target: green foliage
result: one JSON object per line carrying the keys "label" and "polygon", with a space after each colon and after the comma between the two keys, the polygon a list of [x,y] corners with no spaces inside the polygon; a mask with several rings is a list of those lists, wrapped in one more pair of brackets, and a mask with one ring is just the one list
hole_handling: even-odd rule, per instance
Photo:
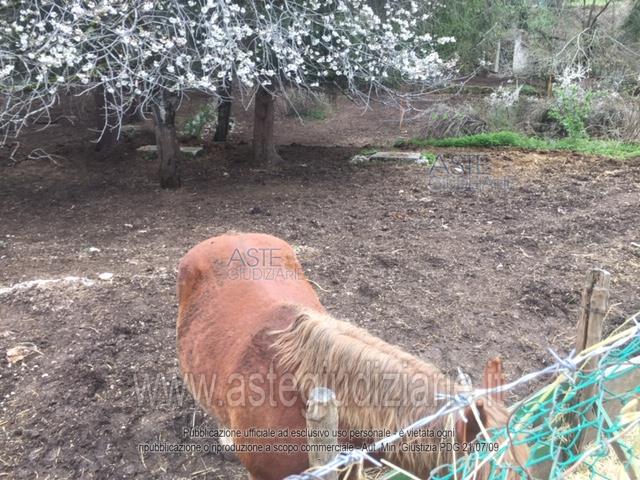
{"label": "green foliage", "polygon": [[537,88],[533,86],[528,84],[524,84],[520,89],[520,93],[521,95],[532,96],[537,96],[540,94],[539,93]]}
{"label": "green foliage", "polygon": [[526,27],[530,17],[534,19],[538,17],[542,8],[538,6],[530,16],[532,6],[526,0],[450,0],[441,3],[429,20],[424,25],[425,31],[430,33],[437,37],[451,36],[455,38],[455,43],[447,43],[437,47],[438,52],[444,59],[456,58],[458,67],[464,72],[469,72],[477,68],[482,61],[493,61],[497,40],[504,40],[506,33],[515,26],[522,28]]}
{"label": "green foliage", "polygon": [[183,133],[187,136],[195,138],[202,139],[206,127],[213,123],[214,125],[216,121],[216,109],[211,106],[212,105],[207,104],[200,109],[195,115],[186,121],[183,127]]}
{"label": "green foliage", "polygon": [[424,147],[428,146],[439,147],[454,147],[458,148],[473,147],[507,147],[520,148],[528,150],[564,150],[613,158],[624,159],[636,157],[640,157],[640,144],[582,138],[549,139],[534,137],[530,137],[517,133],[508,131],[492,132],[458,137],[452,137],[441,139],[414,139],[396,142],[395,146],[409,146]]}
{"label": "green foliage", "polygon": [[445,58],[458,58],[458,66],[465,71],[475,68],[482,56],[481,50],[478,46],[482,39],[493,27],[500,12],[499,8],[491,7],[492,3],[487,0],[451,0],[436,11],[431,24],[425,26],[427,31],[432,32],[436,36],[451,36],[457,39],[455,43],[446,44],[438,47],[438,52]]}
{"label": "green foliage", "polygon": [[549,3],[537,2],[538,4],[531,7],[530,13],[527,17],[526,25],[526,29],[529,33],[531,35],[542,40],[545,40],[549,38],[557,28],[558,24],[561,20],[558,15],[558,8]]}
{"label": "green foliage", "polygon": [[591,110],[593,93],[590,91],[584,91],[577,85],[571,85],[563,89],[558,90],[556,104],[550,109],[549,113],[550,117],[558,122],[563,128],[566,134],[570,138],[587,138],[586,123]]}
{"label": "green foliage", "polygon": [[626,38],[627,39],[632,42],[636,42],[640,41],[640,0],[636,0],[633,5],[627,18],[626,18],[622,28]]}
{"label": "green foliage", "polygon": [[317,120],[323,120],[327,118],[328,109],[324,105],[320,105],[310,109],[305,113],[304,117],[308,119]]}
{"label": "green foliage", "polygon": [[421,153],[421,157],[426,161],[427,165],[432,166],[437,160],[437,154],[436,154],[432,152],[426,151]]}
{"label": "green foliage", "polygon": [[359,155],[366,156],[370,156],[378,152],[376,151],[378,150],[371,148],[363,148],[359,153]]}

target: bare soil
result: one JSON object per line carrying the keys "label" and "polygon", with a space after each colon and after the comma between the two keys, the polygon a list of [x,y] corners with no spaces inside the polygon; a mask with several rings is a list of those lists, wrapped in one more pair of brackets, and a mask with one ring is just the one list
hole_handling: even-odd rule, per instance
{"label": "bare soil", "polygon": [[[0,368],[0,475],[4,478],[244,478],[240,465],[215,454],[140,453],[137,445],[150,442],[199,443],[183,434],[184,427],[213,425],[181,387],[175,355],[175,268],[180,257],[197,242],[228,230],[268,232],[298,247],[302,264],[330,313],[354,322],[453,374],[459,366],[478,380],[484,360],[501,354],[509,380],[553,361],[546,348],[565,354],[572,346],[581,285],[588,268],[601,267],[612,272],[612,306],[607,319],[609,330],[640,308],[640,160],[616,161],[563,153],[535,154],[517,151],[438,151],[451,161],[458,153],[480,154],[494,179],[509,177],[508,189],[497,185],[481,191],[433,188],[424,166],[402,164],[350,165],[347,160],[366,144],[389,145],[397,137],[410,136],[417,125],[399,126],[398,118],[377,110],[362,116],[357,108],[343,105],[325,120],[301,124],[296,118],[279,118],[277,129],[286,166],[276,173],[250,169],[241,161],[250,157],[248,120],[237,111],[238,126],[228,146],[209,146],[205,155],[185,163],[183,189],[162,192],[157,186],[155,161],[135,153],[135,147],[153,139],[150,133],[140,134],[109,153],[96,156],[83,129],[62,124],[25,137],[22,145],[41,146],[61,157],[12,164],[0,157],[0,352],[25,342],[35,345],[39,352],[13,365],[4,362]],[[69,281],[39,286],[11,287],[32,279],[58,279],[69,276],[85,277],[93,283]],[[530,385],[511,393],[512,402],[540,385]],[[113,273],[113,279],[100,280],[102,273]]]}

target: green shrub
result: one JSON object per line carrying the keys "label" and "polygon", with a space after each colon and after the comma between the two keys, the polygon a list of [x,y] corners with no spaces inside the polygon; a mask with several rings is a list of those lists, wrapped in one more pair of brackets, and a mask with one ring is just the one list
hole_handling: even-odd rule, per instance
{"label": "green shrub", "polygon": [[520,90],[520,94],[522,95],[529,96],[538,96],[539,94],[538,89],[534,86],[527,84],[522,85],[522,86]]}
{"label": "green shrub", "polygon": [[215,108],[208,104],[206,104],[192,117],[185,122],[182,130],[184,135],[194,138],[201,139],[203,138],[206,129],[215,129],[215,125],[217,120],[217,113]]}
{"label": "green shrub", "polygon": [[587,138],[586,122],[591,111],[591,107],[593,94],[591,91],[585,91],[579,86],[574,84],[558,90],[556,102],[549,112],[550,117],[558,122],[562,127],[568,138]]}
{"label": "green shrub", "polygon": [[622,29],[624,33],[627,40],[633,42],[637,42],[640,38],[640,1],[635,0],[630,11],[628,16],[625,20]]}

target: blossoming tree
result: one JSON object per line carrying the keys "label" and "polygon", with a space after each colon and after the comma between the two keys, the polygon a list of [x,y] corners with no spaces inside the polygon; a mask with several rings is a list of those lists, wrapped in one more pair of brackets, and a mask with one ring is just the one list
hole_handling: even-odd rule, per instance
{"label": "blossoming tree", "polygon": [[254,146],[256,163],[273,164],[279,161],[273,138],[274,97],[290,87],[312,91],[330,83],[362,98],[385,88],[385,79],[391,76],[411,82],[430,82],[450,67],[439,58],[434,45],[452,40],[447,38],[434,39],[419,28],[423,13],[416,1],[386,0],[374,10],[363,0],[73,0],[64,2],[56,0],[0,0],[0,17],[11,19],[0,31],[0,130],[17,133],[31,122],[48,116],[63,92],[81,95],[101,93],[106,113],[103,134],[111,129],[119,129],[127,112],[134,108],[153,113],[160,164],[160,182],[163,187],[177,187],[180,183],[179,149],[175,129],[175,111],[184,93],[196,90],[218,98],[234,83],[243,101],[255,103]]}

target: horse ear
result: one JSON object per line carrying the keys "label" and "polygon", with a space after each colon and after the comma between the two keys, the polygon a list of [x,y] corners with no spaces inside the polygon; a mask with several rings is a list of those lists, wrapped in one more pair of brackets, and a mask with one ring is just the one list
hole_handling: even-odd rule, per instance
{"label": "horse ear", "polygon": [[[501,358],[497,357],[488,361],[485,367],[483,377],[483,389],[492,389],[500,387],[505,383]],[[491,399],[503,403],[504,401],[504,392],[496,392],[487,396]]]}
{"label": "horse ear", "polygon": [[479,420],[484,426],[486,423],[486,417],[484,401],[481,398],[474,403],[480,418],[478,419],[470,406],[466,407],[464,411],[465,422],[463,418],[459,418],[456,422],[455,429],[456,427],[456,437],[458,442],[465,443],[472,442],[482,430]]}

